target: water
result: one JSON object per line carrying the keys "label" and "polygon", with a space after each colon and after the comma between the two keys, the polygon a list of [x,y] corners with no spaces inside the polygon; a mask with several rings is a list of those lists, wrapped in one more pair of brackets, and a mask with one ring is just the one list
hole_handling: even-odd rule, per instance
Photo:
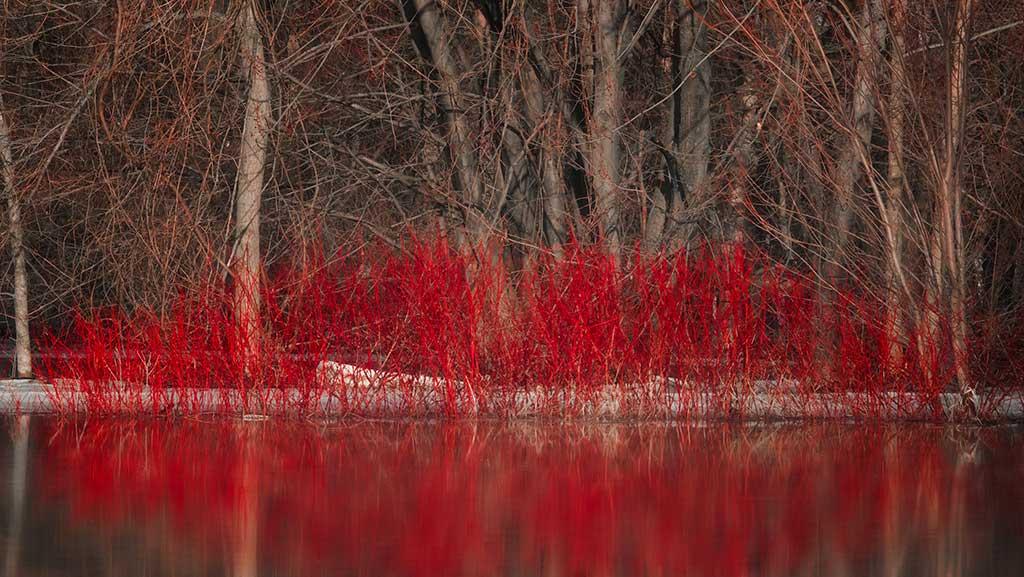
{"label": "water", "polygon": [[1024,575],[1024,430],[1016,427],[953,429],[933,426],[739,425],[600,425],[461,423],[282,424],[278,422],[64,422],[7,418],[0,439],[0,471],[5,482],[0,500],[0,527],[5,575],[235,575],[509,576],[616,575]]}

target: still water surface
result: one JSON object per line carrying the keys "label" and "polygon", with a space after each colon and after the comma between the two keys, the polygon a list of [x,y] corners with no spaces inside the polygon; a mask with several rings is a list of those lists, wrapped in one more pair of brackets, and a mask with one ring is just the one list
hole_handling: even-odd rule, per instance
{"label": "still water surface", "polygon": [[24,417],[4,419],[0,439],[0,530],[4,576],[370,575],[374,576],[751,575],[1024,575],[1024,430],[1015,427],[954,429],[930,426],[744,425],[606,425],[364,422],[357,424],[303,424],[173,421],[109,421],[69,422]]}

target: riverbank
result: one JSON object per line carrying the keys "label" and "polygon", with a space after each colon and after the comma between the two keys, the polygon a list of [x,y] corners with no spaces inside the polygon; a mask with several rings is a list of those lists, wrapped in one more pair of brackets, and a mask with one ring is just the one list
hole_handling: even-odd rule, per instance
{"label": "riverbank", "polygon": [[336,380],[335,386],[314,389],[286,388],[189,388],[158,389],[126,385],[109,387],[105,395],[84,391],[67,382],[54,384],[33,380],[0,380],[0,413],[79,416],[102,415],[221,415],[245,417],[398,418],[493,418],[510,419],[552,418],[570,420],[724,420],[757,421],[784,420],[850,420],[973,422],[1024,422],[1024,395],[986,392],[973,398],[975,407],[966,407],[958,393],[923,394],[910,392],[805,392],[790,384],[760,383],[729,391],[692,388],[671,382],[617,385],[590,391],[559,391],[537,388],[488,394],[486,399],[477,398],[468,386],[412,375],[382,377],[363,373],[361,382]]}

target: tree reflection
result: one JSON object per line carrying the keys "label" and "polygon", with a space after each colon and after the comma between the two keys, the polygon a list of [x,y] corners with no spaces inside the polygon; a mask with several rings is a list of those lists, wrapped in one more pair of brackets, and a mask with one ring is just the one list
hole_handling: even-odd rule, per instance
{"label": "tree reflection", "polygon": [[731,575],[910,574],[980,575],[1024,567],[1020,477],[1024,460],[1012,429],[984,429],[955,434],[938,427],[740,426],[365,423],[325,427],[272,424],[113,423],[78,425],[44,421],[35,427],[38,506],[62,512],[64,522],[53,531],[72,541],[86,531],[100,542],[117,542],[102,555],[149,558],[150,574],[312,575],[316,574],[435,575]]}
{"label": "tree reflection", "polygon": [[22,544],[22,537],[26,495],[27,479],[27,465],[29,430],[31,417],[24,415],[16,417],[13,432],[13,453],[11,461],[10,490],[10,499],[5,556],[4,573],[5,577],[15,577],[18,573],[18,567]]}

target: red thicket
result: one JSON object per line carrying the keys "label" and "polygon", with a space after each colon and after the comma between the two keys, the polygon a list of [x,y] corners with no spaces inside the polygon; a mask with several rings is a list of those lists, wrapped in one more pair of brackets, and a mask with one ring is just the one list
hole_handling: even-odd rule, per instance
{"label": "red thicket", "polygon": [[[613,389],[634,405],[630,414],[654,414],[669,392],[684,403],[698,399],[730,408],[746,394],[802,396],[825,393],[860,393],[836,397],[866,416],[900,392],[934,399],[953,383],[954,369],[949,333],[941,318],[927,331],[911,329],[898,342],[881,303],[855,291],[842,292],[823,304],[808,278],[736,248],[635,256],[622,269],[598,247],[568,246],[562,258],[539,258],[514,271],[505,270],[489,252],[462,253],[442,241],[412,242],[401,252],[377,248],[273,272],[264,283],[257,363],[231,315],[231,287],[218,285],[181,297],[170,313],[97,311],[79,315],[68,330],[49,338],[44,373],[55,385],[55,404],[67,409],[73,396],[84,397],[91,411],[192,412],[203,407],[203,395],[222,395],[221,411],[258,411],[261,404],[278,401],[297,413],[315,412],[325,396],[358,414],[366,395],[384,390],[408,397],[428,391],[442,400],[444,414],[459,415],[474,411],[507,415],[516,392],[528,391],[544,399],[544,412],[570,414],[593,395]],[[1022,388],[1019,343],[985,325],[972,334],[971,369],[977,388],[1018,396]],[[324,361],[346,363],[357,372],[334,375],[319,369]],[[935,403],[908,409],[908,417],[935,417],[941,414]]]}

